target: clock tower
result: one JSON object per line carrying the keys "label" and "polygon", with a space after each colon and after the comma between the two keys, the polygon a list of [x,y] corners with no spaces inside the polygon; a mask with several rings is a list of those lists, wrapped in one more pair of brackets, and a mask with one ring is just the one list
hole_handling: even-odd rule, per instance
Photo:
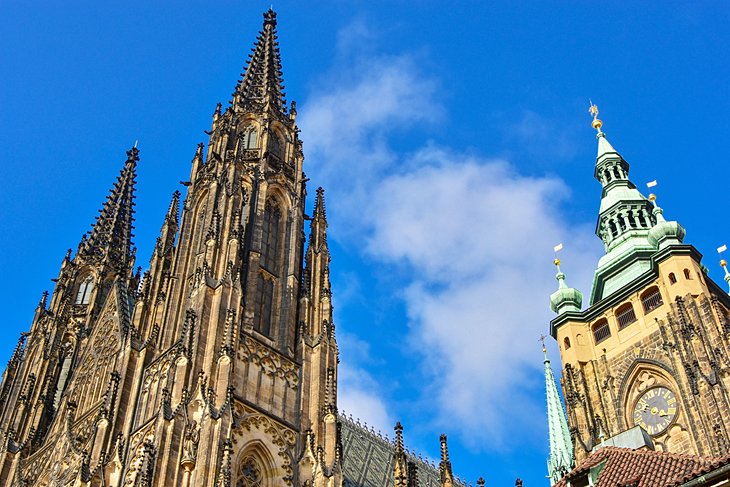
{"label": "clock tower", "polygon": [[638,426],[650,437],[656,450],[716,457],[730,453],[730,299],[727,293],[707,276],[699,250],[684,242],[685,230],[677,221],[666,221],[654,195],[643,196],[629,178],[629,164],[607,140],[595,105],[593,127],[597,130],[598,150],[594,175],[602,186],[602,196],[595,234],[603,241],[606,253],[598,262],[587,307],[581,310],[583,294],[567,285],[565,275],[558,269],[559,288],[551,297],[551,308],[558,314],[550,323],[551,335],[558,341],[563,367],[562,384],[576,463],[580,462],[602,441]]}

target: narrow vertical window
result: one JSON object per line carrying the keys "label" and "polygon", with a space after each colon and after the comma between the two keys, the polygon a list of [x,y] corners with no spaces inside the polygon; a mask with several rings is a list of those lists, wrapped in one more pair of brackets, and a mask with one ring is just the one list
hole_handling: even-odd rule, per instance
{"label": "narrow vertical window", "polygon": [[273,315],[273,280],[264,278],[261,273],[259,273],[257,285],[256,302],[256,306],[254,314],[254,328],[264,335],[269,336],[271,331],[271,323]]}
{"label": "narrow vertical window", "polygon": [[82,282],[79,287],[76,299],[75,304],[80,304],[85,305],[89,303],[90,297],[93,290],[93,280],[92,276],[88,276]]}
{"label": "narrow vertical window", "polygon": [[277,270],[278,253],[281,213],[278,207],[270,202],[267,202],[263,216],[262,231],[261,258],[261,266],[274,275],[278,275]]}
{"label": "narrow vertical window", "polygon": [[692,279],[691,274],[689,269],[684,269],[683,271],[685,278],[685,279],[690,280]]}
{"label": "narrow vertical window", "polygon": [[270,152],[280,158],[283,158],[283,144],[280,138],[276,133],[272,133],[271,135],[269,144]]}
{"label": "narrow vertical window", "polygon": [[257,149],[258,145],[257,129],[253,126],[249,126],[244,129],[240,134],[240,142],[239,149]]}

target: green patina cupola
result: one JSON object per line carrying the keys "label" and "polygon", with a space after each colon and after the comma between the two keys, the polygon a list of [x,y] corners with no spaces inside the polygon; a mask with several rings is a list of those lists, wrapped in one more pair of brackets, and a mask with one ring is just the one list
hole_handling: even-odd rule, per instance
{"label": "green patina cupola", "polygon": [[560,314],[569,311],[580,311],[583,297],[581,292],[574,288],[568,287],[565,281],[565,275],[560,268],[560,260],[556,258],[554,262],[558,271],[556,275],[559,285],[558,289],[550,295],[551,308],[555,313]]}
{"label": "green patina cupola", "polygon": [[663,216],[663,209],[657,205],[655,194],[650,194],[649,199],[654,205],[653,214],[656,220],[656,224],[651,228],[648,237],[650,242],[659,249],[663,248],[674,243],[682,243],[686,232],[684,228],[676,221],[667,221]]}

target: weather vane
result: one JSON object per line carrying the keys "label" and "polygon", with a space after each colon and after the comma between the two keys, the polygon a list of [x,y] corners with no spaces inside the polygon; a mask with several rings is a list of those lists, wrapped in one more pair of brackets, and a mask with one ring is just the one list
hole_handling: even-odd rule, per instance
{"label": "weather vane", "polygon": [[593,104],[589,98],[589,105],[590,103],[589,112],[593,116],[593,120],[592,124],[593,128],[597,130],[599,134],[601,133],[602,121],[598,118],[599,110],[597,105]]}
{"label": "weather vane", "polygon": [[561,251],[563,248],[563,243],[559,243],[558,245],[554,246],[554,248],[553,249],[556,254],[556,257],[553,262],[554,264],[555,265],[559,267],[561,262],[559,258],[557,257],[557,253]]}
{"label": "weather vane", "polygon": [[[647,183],[646,186],[650,189],[657,186],[658,184],[657,180],[654,180]],[[648,197],[648,198],[652,203],[656,205],[656,194],[652,193],[650,193]]]}
{"label": "weather vane", "polygon": [[545,340],[547,337],[546,335],[542,334],[539,339],[538,341],[540,341],[542,345],[543,352],[546,352]]}

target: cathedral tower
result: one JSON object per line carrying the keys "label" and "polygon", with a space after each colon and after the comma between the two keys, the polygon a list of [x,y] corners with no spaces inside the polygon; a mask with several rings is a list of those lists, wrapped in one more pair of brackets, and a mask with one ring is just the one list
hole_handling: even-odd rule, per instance
{"label": "cathedral tower", "polygon": [[600,442],[637,426],[651,436],[655,449],[708,456],[729,454],[730,394],[730,300],[727,294],[707,276],[697,249],[684,242],[685,230],[679,223],[665,219],[654,195],[643,196],[629,178],[629,165],[607,140],[596,107],[592,107],[598,142],[595,176],[603,188],[596,233],[603,242],[606,250],[596,269],[588,308],[580,311],[582,295],[565,284],[565,275],[558,270],[559,289],[551,297],[552,308],[559,315],[551,321],[551,334],[558,342],[564,367],[562,383],[576,458],[579,462]]}
{"label": "cathedral tower", "polygon": [[[244,72],[225,111],[219,103],[214,112],[208,145],[197,145],[185,196],[174,192],[146,273],[133,272],[132,222],[137,148],[131,149],[120,176],[91,231],[82,241],[75,255],[66,254],[50,304],[44,294],[29,333],[24,333],[5,373],[0,391],[2,442],[0,450],[0,482],[4,485],[167,485],[220,487],[300,485],[336,487],[342,485],[340,425],[337,414],[337,373],[338,351],[333,324],[324,192],[319,188],[312,218],[305,215],[306,181],[295,104],[286,105],[274,11],[268,10]],[[309,218],[309,243],[305,239],[305,222]]]}

